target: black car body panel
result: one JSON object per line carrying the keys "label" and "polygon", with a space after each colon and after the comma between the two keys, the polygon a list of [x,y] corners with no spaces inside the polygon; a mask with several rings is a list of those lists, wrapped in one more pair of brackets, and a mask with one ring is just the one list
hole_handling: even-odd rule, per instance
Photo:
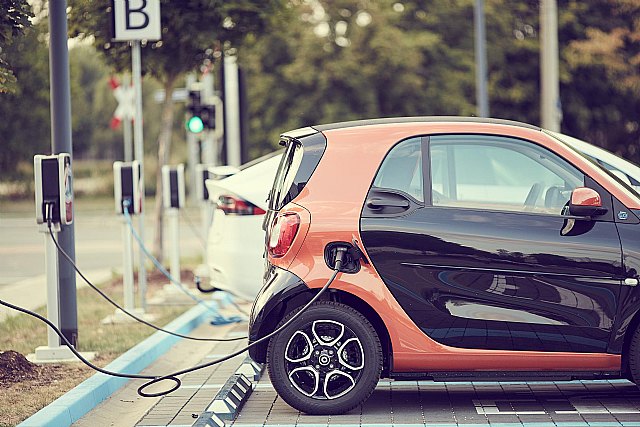
{"label": "black car body panel", "polygon": [[361,222],[363,242],[380,274],[394,296],[416,324],[432,339],[450,346],[477,349],[606,352],[618,304],[618,296],[623,274],[619,241],[615,224],[611,222],[591,222],[588,232],[573,236],[563,236],[559,233],[567,219],[557,216],[426,207],[402,218],[363,218]]}
{"label": "black car body panel", "polygon": [[[299,298],[303,297],[308,300],[306,294],[310,290],[303,281],[293,273],[269,264],[265,274],[263,287],[256,298],[251,313],[249,325],[249,340],[250,344],[272,332],[283,317],[288,311],[288,304],[300,304]],[[254,361],[265,363],[266,348],[268,341],[254,346],[249,349],[249,354]]]}

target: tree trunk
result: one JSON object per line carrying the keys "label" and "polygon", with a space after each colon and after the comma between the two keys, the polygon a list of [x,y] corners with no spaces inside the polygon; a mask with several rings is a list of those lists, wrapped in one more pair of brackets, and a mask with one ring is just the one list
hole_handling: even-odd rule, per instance
{"label": "tree trunk", "polygon": [[162,166],[168,163],[170,153],[174,114],[173,103],[172,99],[176,77],[172,76],[167,78],[164,84],[165,96],[162,109],[161,118],[161,131],[158,138],[158,164],[156,174],[156,182],[155,205],[154,218],[156,227],[153,248],[154,255],[161,263],[163,260],[163,204],[162,197],[163,193],[162,178]]}

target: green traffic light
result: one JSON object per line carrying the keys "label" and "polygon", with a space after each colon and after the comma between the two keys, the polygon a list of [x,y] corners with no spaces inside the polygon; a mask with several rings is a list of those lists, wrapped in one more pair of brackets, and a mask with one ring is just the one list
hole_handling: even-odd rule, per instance
{"label": "green traffic light", "polygon": [[197,116],[193,116],[187,121],[186,126],[187,130],[188,130],[193,133],[199,133],[203,131],[204,129],[204,124],[201,118]]}

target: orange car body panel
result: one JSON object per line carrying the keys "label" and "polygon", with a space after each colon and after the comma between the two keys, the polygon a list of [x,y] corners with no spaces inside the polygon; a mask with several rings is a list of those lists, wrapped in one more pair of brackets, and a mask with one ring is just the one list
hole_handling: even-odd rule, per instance
{"label": "orange car body panel", "polygon": [[[297,275],[311,288],[321,288],[332,273],[324,262],[324,247],[331,242],[356,240],[361,243],[359,223],[364,200],[380,165],[390,148],[400,141],[409,137],[442,134],[468,134],[503,135],[531,141],[547,148],[564,158],[595,179],[629,208],[640,209],[638,200],[624,191],[606,174],[574,151],[541,131],[512,125],[450,122],[434,123],[410,123],[382,124],[330,130],[323,132],[327,140],[327,148],[319,165],[304,189],[293,202],[284,207],[282,211],[294,211],[301,215],[300,230],[290,251],[281,258],[269,258],[270,262]],[[621,355],[589,353],[483,350],[459,348],[443,345],[431,339],[415,325],[389,291],[373,265],[363,263],[360,272],[353,274],[339,274],[331,288],[339,289],[359,297],[379,314],[389,333],[393,352],[393,372],[506,370],[515,371],[617,371],[621,369]],[[367,258],[366,249],[359,243]]]}

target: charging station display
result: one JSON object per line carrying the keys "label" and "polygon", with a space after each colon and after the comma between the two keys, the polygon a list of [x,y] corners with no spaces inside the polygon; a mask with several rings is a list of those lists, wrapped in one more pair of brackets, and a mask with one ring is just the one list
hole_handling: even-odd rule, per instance
{"label": "charging station display", "polygon": [[180,164],[179,166],[173,167],[166,165],[162,167],[163,193],[163,204],[165,208],[175,208],[179,209],[184,207],[185,199],[184,165]]}
{"label": "charging station display", "polygon": [[197,164],[196,167],[196,196],[199,201],[205,202],[209,200],[209,193],[205,183],[207,179],[211,179],[212,175],[207,165],[203,164]]}
{"label": "charging station display", "polygon": [[141,187],[142,183],[140,179],[141,173],[141,167],[139,161],[127,162],[116,161],[113,165],[114,177],[114,187],[115,209],[117,214],[124,214],[124,205],[126,200],[128,203],[127,212],[132,215],[141,213],[142,209],[142,194]]}
{"label": "charging station display", "polygon": [[36,220],[38,224],[43,224],[49,221],[54,224],[58,224],[67,225],[72,223],[73,219],[73,199],[72,178],[71,159],[69,153],[62,153],[55,155],[34,155],[35,192]]}

